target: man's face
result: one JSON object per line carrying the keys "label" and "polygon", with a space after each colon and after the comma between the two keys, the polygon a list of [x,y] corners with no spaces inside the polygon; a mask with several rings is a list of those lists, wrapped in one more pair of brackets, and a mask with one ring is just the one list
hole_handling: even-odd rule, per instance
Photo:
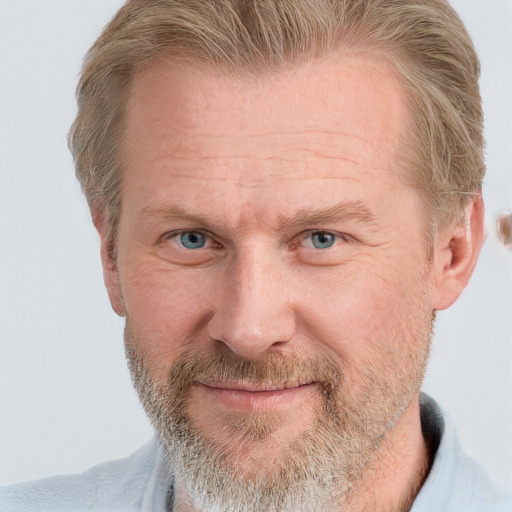
{"label": "man's face", "polygon": [[162,61],[152,64],[135,80],[130,96],[122,156],[124,165],[116,276],[109,286],[115,308],[127,313],[126,343],[136,387],[174,462],[177,481],[193,494],[225,486],[224,501],[244,484],[260,491],[259,503],[275,489],[289,488],[298,496],[300,483],[318,477],[329,500],[351,488],[390,432],[397,430],[408,414],[417,413],[417,396],[427,358],[433,306],[425,237],[428,229],[419,194],[404,182],[401,158],[409,124],[404,93],[384,63],[361,57],[316,63],[260,80],[242,79]]}

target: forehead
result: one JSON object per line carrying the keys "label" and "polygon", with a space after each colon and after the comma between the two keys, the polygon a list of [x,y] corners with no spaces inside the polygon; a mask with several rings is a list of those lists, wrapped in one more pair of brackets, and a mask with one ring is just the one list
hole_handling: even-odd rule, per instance
{"label": "forehead", "polygon": [[[170,201],[169,195],[194,184],[198,197],[189,191],[187,199],[201,201],[208,190],[215,191],[216,196],[235,194],[245,199],[244,205],[257,202],[263,204],[276,199],[276,187],[286,189],[293,200],[321,195],[327,199],[338,194],[340,182],[359,190],[370,186],[381,190],[404,186],[399,170],[408,117],[404,93],[389,64],[376,58],[348,55],[342,58],[311,62],[299,68],[260,78],[240,78],[210,69],[161,60],[152,63],[135,78],[130,92],[122,157],[124,161],[123,195],[135,191],[142,208]],[[304,187],[310,187],[310,194],[304,194]],[[360,200],[350,196],[347,200]]]}
{"label": "forehead", "polygon": [[403,92],[391,65],[379,57],[346,54],[342,57],[313,61],[298,68],[271,75],[238,77],[207,67],[163,60],[152,62],[136,77],[131,87],[128,105],[128,130],[138,137],[154,135],[147,129],[150,124],[155,131],[167,132],[177,144],[183,139],[204,135],[227,136],[229,140],[219,140],[217,145],[221,150],[223,142],[233,148],[235,135],[243,136],[296,134],[301,130],[305,132],[340,132],[344,135],[349,126],[355,136],[361,135],[369,139],[377,137],[393,141],[400,137],[405,113]]}

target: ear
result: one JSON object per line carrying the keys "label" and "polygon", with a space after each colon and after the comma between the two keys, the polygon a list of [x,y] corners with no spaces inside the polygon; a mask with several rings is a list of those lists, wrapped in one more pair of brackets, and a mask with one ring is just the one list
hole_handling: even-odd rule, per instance
{"label": "ear", "polygon": [[434,309],[439,310],[446,309],[454,303],[467,285],[475,267],[485,238],[484,219],[484,206],[482,198],[480,194],[469,199],[464,209],[464,218],[450,225],[439,232],[435,239],[433,268],[434,274]]}
{"label": "ear", "polygon": [[100,236],[101,247],[100,251],[103,270],[104,281],[113,310],[120,316],[125,316],[125,308],[122,296],[114,250],[105,219],[105,210],[103,205],[97,205],[92,208],[91,212],[94,225]]}

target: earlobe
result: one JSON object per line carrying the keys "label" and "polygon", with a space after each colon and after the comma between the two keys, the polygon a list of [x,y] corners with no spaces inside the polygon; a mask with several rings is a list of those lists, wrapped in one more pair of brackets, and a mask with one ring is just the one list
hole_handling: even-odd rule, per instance
{"label": "earlobe", "polygon": [[111,246],[111,242],[105,221],[104,206],[96,206],[91,209],[92,220],[97,231],[100,237],[101,246],[100,251],[103,270],[104,281],[113,310],[120,316],[125,316],[125,308],[120,286],[117,266],[113,249]]}
{"label": "earlobe", "polygon": [[482,198],[479,194],[469,199],[464,210],[464,218],[442,230],[437,236],[435,241],[433,269],[435,274],[434,287],[434,309],[441,310],[450,307],[457,299],[467,285],[475,267],[485,238],[484,221],[484,206]]}

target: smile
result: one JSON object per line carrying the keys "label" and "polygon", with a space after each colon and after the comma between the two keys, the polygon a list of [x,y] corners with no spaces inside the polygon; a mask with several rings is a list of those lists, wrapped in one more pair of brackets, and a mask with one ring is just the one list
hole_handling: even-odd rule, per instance
{"label": "smile", "polygon": [[198,381],[194,387],[201,393],[206,394],[209,399],[228,408],[249,411],[268,411],[277,409],[291,405],[295,402],[304,399],[306,395],[310,393],[315,384],[314,382],[308,382],[304,383],[296,382],[274,383],[266,383],[245,381],[229,382],[220,382]]}

